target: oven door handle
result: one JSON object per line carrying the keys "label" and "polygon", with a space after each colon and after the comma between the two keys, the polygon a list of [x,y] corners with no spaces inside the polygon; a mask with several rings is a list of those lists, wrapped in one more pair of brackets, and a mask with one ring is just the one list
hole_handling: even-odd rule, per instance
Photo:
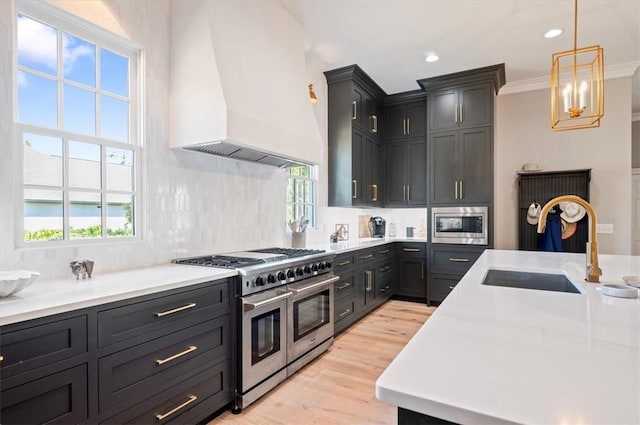
{"label": "oven door handle", "polygon": [[323,286],[331,284],[338,281],[341,278],[338,276],[334,276],[330,278],[304,287],[295,289],[291,288],[289,288],[293,295],[295,295]]}
{"label": "oven door handle", "polygon": [[286,292],[281,294],[263,301],[255,302],[255,303],[243,301],[243,308],[245,312],[253,310],[272,303],[278,301],[285,299],[291,296],[293,292]]}

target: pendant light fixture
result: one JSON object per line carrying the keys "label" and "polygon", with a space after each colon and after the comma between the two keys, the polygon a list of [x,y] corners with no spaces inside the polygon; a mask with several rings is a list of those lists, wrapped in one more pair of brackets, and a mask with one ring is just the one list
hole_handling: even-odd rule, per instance
{"label": "pendant light fixture", "polygon": [[310,101],[312,104],[316,104],[318,101],[318,100],[315,93],[313,89],[313,84],[309,84],[308,87]]}
{"label": "pendant light fixture", "polygon": [[572,50],[552,54],[551,83],[551,126],[554,131],[599,127],[601,119],[604,115],[604,78],[603,49],[598,45],[581,48],[577,48],[577,0],[574,0],[574,44]]}

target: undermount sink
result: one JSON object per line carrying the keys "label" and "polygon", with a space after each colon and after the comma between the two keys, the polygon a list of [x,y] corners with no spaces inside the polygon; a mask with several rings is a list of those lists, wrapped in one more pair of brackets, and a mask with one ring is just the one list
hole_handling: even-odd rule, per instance
{"label": "undermount sink", "polygon": [[529,289],[560,292],[575,293],[581,293],[564,274],[559,274],[543,273],[490,269],[481,284],[485,285]]}

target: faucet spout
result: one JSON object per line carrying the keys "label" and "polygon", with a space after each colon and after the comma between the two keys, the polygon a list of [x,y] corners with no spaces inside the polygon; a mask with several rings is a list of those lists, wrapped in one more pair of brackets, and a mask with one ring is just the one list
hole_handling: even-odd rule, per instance
{"label": "faucet spout", "polygon": [[563,195],[552,199],[544,205],[540,213],[537,230],[537,233],[543,233],[545,228],[548,214],[553,206],[561,202],[574,202],[585,208],[589,221],[589,227],[586,257],[586,281],[599,283],[602,272],[598,263],[598,251],[596,234],[597,222],[596,213],[592,206],[586,201],[580,197],[573,195]]}

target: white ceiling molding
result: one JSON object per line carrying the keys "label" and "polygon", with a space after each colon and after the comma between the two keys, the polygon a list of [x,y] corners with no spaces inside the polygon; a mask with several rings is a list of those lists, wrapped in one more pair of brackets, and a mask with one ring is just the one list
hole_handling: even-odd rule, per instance
{"label": "white ceiling molding", "polygon": [[[499,91],[499,95],[509,94],[550,88],[549,75],[546,76],[523,80],[507,82]],[[634,61],[625,63],[606,66],[604,72],[605,80],[633,76],[640,65],[640,61]]]}

